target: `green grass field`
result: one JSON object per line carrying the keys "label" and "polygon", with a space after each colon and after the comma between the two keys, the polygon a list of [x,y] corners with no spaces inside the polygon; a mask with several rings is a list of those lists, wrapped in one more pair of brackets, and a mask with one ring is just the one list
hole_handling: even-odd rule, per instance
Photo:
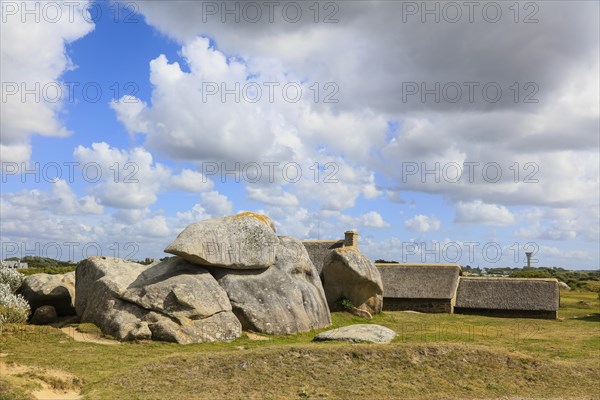
{"label": "green grass field", "polygon": [[[596,293],[584,292],[561,293],[560,320],[516,319],[463,315],[386,312],[375,317],[371,322],[386,326],[398,332],[398,337],[389,345],[326,343],[311,343],[314,332],[288,337],[272,337],[268,340],[251,340],[246,335],[231,343],[180,345],[156,342],[126,343],[116,346],[74,341],[58,329],[32,326],[5,326],[0,337],[1,358],[5,369],[11,366],[35,366],[38,370],[0,376],[0,399],[30,399],[30,393],[40,387],[40,380],[55,388],[73,388],[89,399],[426,399],[435,398],[565,398],[600,399],[600,304]],[[333,313],[334,327],[366,322],[346,313]],[[45,369],[69,372],[69,378],[58,379],[44,373]],[[99,335],[94,326],[87,324],[80,327],[92,337]]]}

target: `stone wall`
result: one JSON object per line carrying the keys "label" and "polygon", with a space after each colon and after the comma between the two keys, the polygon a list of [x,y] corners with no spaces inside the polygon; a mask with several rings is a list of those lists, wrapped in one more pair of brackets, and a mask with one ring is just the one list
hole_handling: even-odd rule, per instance
{"label": "stone wall", "polygon": [[478,315],[497,317],[520,318],[554,319],[558,319],[558,315],[557,311],[529,310],[509,310],[487,309],[463,308],[459,307],[455,307],[453,312],[457,314]]}
{"label": "stone wall", "polygon": [[383,305],[383,311],[408,311],[408,310],[426,313],[452,313],[452,309],[453,309],[451,300],[447,299],[418,299],[396,298],[384,298]]}

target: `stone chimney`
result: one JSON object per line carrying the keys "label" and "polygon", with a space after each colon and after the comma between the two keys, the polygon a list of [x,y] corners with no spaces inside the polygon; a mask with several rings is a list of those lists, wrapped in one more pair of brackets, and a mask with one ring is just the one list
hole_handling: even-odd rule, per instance
{"label": "stone chimney", "polygon": [[350,230],[343,233],[345,234],[344,243],[344,247],[358,247],[358,232],[355,230]]}

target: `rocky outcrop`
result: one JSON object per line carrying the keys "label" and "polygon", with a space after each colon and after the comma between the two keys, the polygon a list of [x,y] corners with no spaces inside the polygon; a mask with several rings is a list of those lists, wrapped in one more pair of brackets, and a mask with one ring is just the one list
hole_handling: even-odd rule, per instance
{"label": "rocky outcrop", "polygon": [[331,330],[320,333],[314,337],[313,341],[346,341],[356,343],[364,342],[369,343],[390,343],[397,335],[394,331],[381,325],[371,324],[357,324]]}
{"label": "rocky outcrop", "polygon": [[29,276],[25,278],[18,291],[29,302],[33,314],[37,308],[47,305],[54,307],[59,316],[75,315],[74,301],[75,297],[75,272],[71,272],[64,274],[54,274],[54,275],[42,273]]}
{"label": "rocky outcrop", "polygon": [[231,302],[233,311],[241,322],[244,329],[275,335],[293,334],[326,327],[331,324],[331,318],[322,286],[316,269],[312,263],[306,250],[299,240],[289,237],[279,237],[274,265],[268,269],[245,271],[216,268],[210,269],[220,285],[224,288]]}
{"label": "rocky outcrop", "polygon": [[355,247],[343,247],[329,251],[324,261],[322,273],[324,290],[330,310],[335,311],[342,309],[339,302],[347,300],[355,307],[372,315],[381,312],[383,301],[383,286],[380,274],[374,264]]}
{"label": "rocky outcrop", "polygon": [[267,216],[247,212],[236,215],[220,218],[214,218],[194,223],[185,228],[174,241],[164,251],[179,256],[195,264],[206,266],[213,266],[234,269],[263,269],[271,267],[275,262],[275,253],[278,242],[273,222]]}
{"label": "rocky outcrop", "polygon": [[151,339],[175,342],[183,344],[233,340],[241,335],[241,325],[231,310],[231,305],[226,294],[211,275],[204,269],[177,257],[173,257],[150,267],[118,259],[105,257],[93,257],[79,263],[76,272],[76,291],[84,295],[76,297],[76,310],[83,322],[93,322],[106,334],[111,335],[120,340],[132,340]]}
{"label": "rocky outcrop", "polygon": [[82,322],[94,322],[104,333],[121,340],[151,339],[181,343],[194,343],[232,340],[240,337],[242,329],[274,335],[293,334],[326,327],[331,324],[331,318],[321,280],[302,243],[293,237],[276,237],[274,223],[265,216],[252,213],[243,213],[237,215],[198,222],[188,226],[166,250],[179,255],[148,266],[108,257],[93,257],[81,262],[76,269],[76,310]]}

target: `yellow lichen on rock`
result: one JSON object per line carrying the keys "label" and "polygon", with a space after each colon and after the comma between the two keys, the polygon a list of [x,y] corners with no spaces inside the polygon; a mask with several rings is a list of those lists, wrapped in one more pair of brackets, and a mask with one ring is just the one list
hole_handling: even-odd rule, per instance
{"label": "yellow lichen on rock", "polygon": [[268,225],[269,226],[271,226],[272,222],[270,218],[268,216],[252,212],[243,212],[236,215],[235,214],[235,218],[251,217],[255,218]]}

